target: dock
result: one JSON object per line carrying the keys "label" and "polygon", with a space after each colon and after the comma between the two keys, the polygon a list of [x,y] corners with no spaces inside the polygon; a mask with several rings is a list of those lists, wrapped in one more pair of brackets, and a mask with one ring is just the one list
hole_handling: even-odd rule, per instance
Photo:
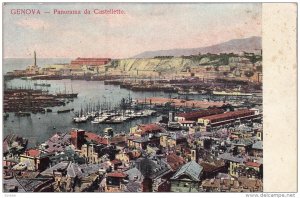
{"label": "dock", "polygon": [[171,106],[179,107],[198,108],[205,109],[203,108],[216,107],[221,107],[228,104],[228,103],[223,102],[219,101],[218,102],[210,101],[204,101],[192,100],[176,99],[153,97],[151,98],[141,99],[137,99],[137,103],[139,104],[156,105],[161,105],[163,106],[170,102]]}

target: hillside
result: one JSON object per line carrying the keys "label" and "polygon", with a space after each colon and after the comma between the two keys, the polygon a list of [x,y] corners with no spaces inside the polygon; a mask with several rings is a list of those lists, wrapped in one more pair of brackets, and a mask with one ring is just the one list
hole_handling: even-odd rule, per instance
{"label": "hillside", "polygon": [[201,53],[201,54],[208,53],[228,53],[232,52],[235,53],[244,51],[251,52],[262,49],[262,41],[261,37],[249,37],[251,38],[240,39],[236,39],[232,40],[222,43],[219,44],[206,47],[195,48],[179,49],[162,50],[154,51],[146,51],[137,55],[136,55],[132,58],[151,58],[157,56],[170,56],[195,55]]}
{"label": "hillside", "polygon": [[156,71],[161,72],[173,70],[171,71],[180,71],[186,67],[195,66],[199,65],[201,61],[192,61],[194,60],[178,57],[174,57],[172,58],[141,58],[123,59],[118,61],[117,67],[122,70],[125,71],[137,71],[135,70],[144,71]]}
{"label": "hillside", "polygon": [[206,54],[204,55],[191,56],[173,57],[166,57],[144,58],[137,58],[123,59],[115,60],[109,65],[106,67],[113,69],[117,69],[121,71],[127,72],[142,71],[165,72],[176,72],[185,71],[189,68],[202,66],[205,65],[212,65],[217,66],[224,65],[228,65],[230,57],[236,57],[236,55],[232,54],[212,55],[214,54]]}

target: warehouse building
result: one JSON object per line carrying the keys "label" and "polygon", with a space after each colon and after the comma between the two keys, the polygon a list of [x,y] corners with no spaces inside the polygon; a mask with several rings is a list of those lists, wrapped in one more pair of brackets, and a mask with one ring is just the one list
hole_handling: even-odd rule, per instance
{"label": "warehouse building", "polygon": [[258,110],[252,109],[251,110],[247,109],[241,109],[243,110],[239,110],[231,112],[227,112],[220,114],[213,115],[204,117],[198,119],[198,124],[207,128],[215,127],[219,126],[223,126],[236,123],[236,122],[241,123],[239,122],[245,121],[252,120],[259,117],[260,115]]}

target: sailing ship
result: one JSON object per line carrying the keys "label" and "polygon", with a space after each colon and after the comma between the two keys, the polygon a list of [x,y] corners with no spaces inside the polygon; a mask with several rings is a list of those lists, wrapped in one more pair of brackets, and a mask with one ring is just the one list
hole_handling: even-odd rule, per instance
{"label": "sailing ship", "polygon": [[64,93],[58,93],[56,94],[57,98],[77,98],[78,94],[79,93],[73,93],[72,83],[71,86],[71,93],[67,93],[66,91],[66,87],[65,85],[65,89]]}
{"label": "sailing ship", "polygon": [[73,120],[75,123],[83,123],[88,122],[86,121],[90,118],[89,117],[84,115],[83,113],[83,109],[81,107],[81,110],[78,116],[74,117]]}

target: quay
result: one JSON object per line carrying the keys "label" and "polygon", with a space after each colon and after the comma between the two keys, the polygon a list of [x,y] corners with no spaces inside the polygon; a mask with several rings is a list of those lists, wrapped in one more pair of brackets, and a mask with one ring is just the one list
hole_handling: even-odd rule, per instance
{"label": "quay", "polygon": [[203,109],[213,107],[220,107],[225,106],[229,103],[221,102],[208,101],[190,100],[179,99],[169,98],[151,97],[152,98],[140,99],[136,99],[137,103],[141,104],[152,105],[159,105],[164,106],[168,103],[172,106],[179,107],[198,108]]}

